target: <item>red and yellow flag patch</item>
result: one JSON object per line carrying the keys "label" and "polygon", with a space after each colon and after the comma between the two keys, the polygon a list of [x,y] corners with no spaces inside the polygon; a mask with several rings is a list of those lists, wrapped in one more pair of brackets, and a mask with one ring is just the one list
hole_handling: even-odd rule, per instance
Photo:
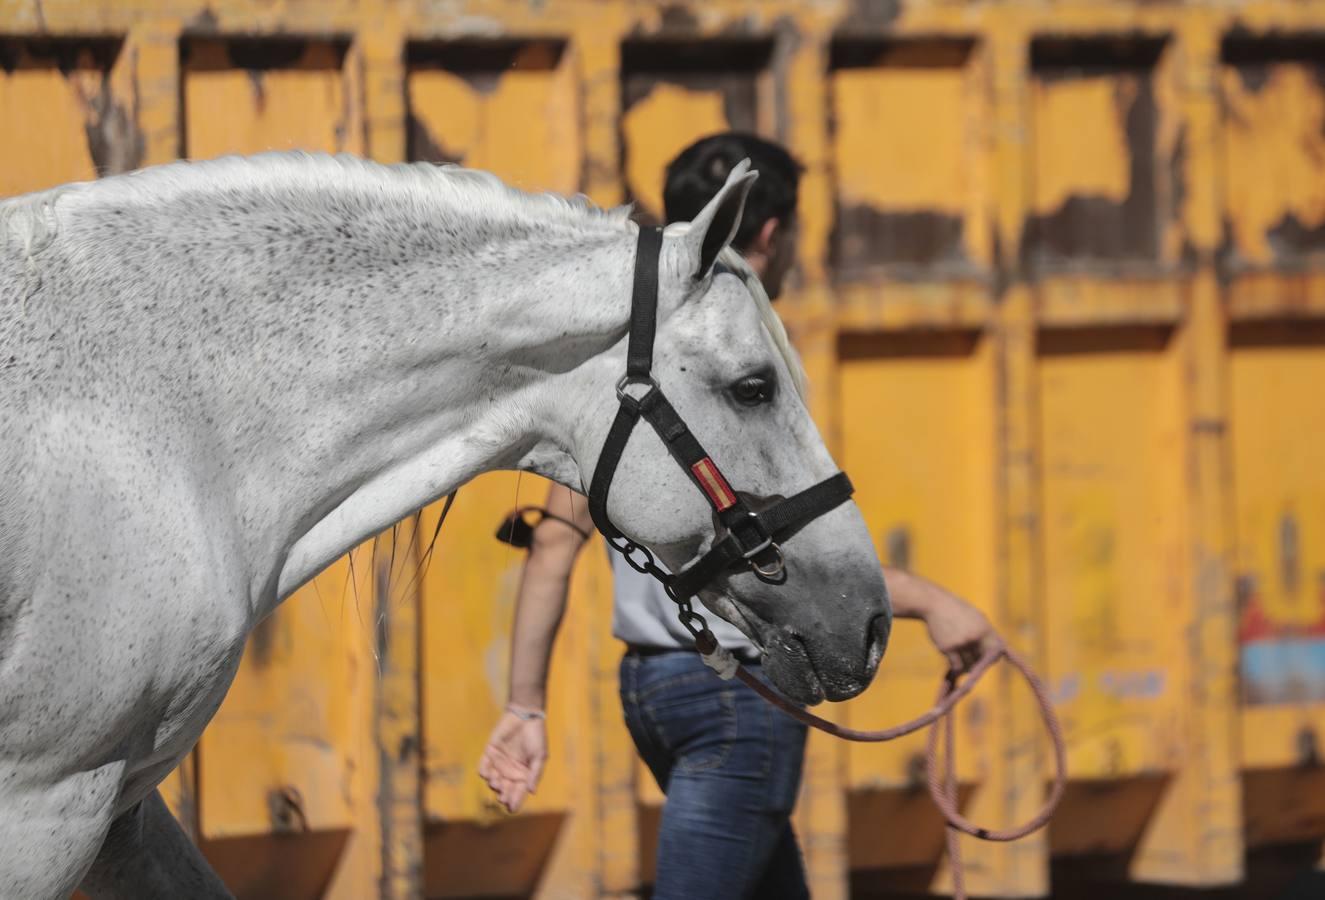
{"label": "red and yellow flag patch", "polygon": [[699,484],[718,511],[724,511],[736,503],[736,496],[717,467],[708,456],[691,466],[691,471]]}

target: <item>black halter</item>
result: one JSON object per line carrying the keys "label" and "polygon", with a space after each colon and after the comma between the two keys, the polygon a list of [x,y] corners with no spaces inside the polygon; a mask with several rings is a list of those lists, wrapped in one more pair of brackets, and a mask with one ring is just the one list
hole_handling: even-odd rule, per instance
{"label": "black halter", "polygon": [[[691,608],[690,599],[712,580],[733,567],[746,564],[763,581],[781,584],[787,576],[779,543],[799,527],[849,500],[854,488],[842,472],[756,513],[733,489],[672,406],[651,374],[656,323],[662,228],[640,226],[635,265],[626,372],[617,385],[618,412],[605,441],[589,490],[589,509],[596,527],[633,568],[656,577],[679,607],[680,620],[697,638],[706,628],[703,617]],[[673,457],[708,500],[719,522],[727,532],[701,559],[674,576],[657,567],[649,550],[629,540],[611,522],[606,511],[609,488],[629,438],[641,417],[651,425]]]}

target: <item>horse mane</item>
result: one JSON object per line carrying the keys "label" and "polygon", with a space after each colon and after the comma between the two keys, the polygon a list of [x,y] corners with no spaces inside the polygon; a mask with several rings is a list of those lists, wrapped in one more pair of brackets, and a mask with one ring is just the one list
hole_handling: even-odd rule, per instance
{"label": "horse mane", "polygon": [[[443,228],[448,222],[434,219],[451,211],[469,223],[483,221],[530,230],[545,230],[553,223],[585,234],[628,229],[632,207],[601,208],[581,193],[569,198],[555,193],[531,193],[509,185],[491,173],[459,166],[420,162],[383,165],[348,155],[311,154],[300,151],[281,151],[200,161],[183,160],[94,181],[79,182],[0,201],[0,238],[17,243],[26,267],[35,275],[35,257],[60,236],[57,202],[65,198],[96,204],[119,205],[166,199],[188,193],[225,193],[240,186],[272,193],[300,187],[318,194],[330,188],[371,193],[390,192],[407,203],[422,206],[422,197],[428,197],[427,217]],[[764,326],[791,373],[796,392],[805,397],[805,372],[759,279],[740,254],[727,247],[719,260],[741,278],[750,292]]]}
{"label": "horse mane", "polygon": [[228,156],[202,161],[181,160],[95,181],[80,182],[0,201],[0,223],[11,237],[28,247],[34,232],[50,231],[55,203],[65,197],[78,197],[89,202],[126,203],[166,199],[186,193],[223,193],[239,187],[271,193],[302,188],[318,192],[331,188],[368,195],[392,191],[410,199],[418,189],[426,192],[432,214],[452,212],[473,220],[546,227],[550,222],[591,229],[604,226],[623,228],[630,214],[629,206],[603,210],[581,194],[569,198],[550,193],[532,193],[510,186],[491,173],[456,166],[420,162],[383,165],[348,155],[311,154],[300,151],[276,151],[247,156]]}

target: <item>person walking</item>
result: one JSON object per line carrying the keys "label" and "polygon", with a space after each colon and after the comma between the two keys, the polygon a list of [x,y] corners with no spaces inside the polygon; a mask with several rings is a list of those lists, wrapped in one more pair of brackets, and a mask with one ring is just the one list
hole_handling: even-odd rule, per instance
{"label": "person walking", "polygon": [[[801,855],[791,820],[803,769],[806,728],[736,681],[722,681],[702,663],[690,635],[676,618],[676,606],[656,580],[631,568],[618,554],[610,552],[614,591],[613,634],[626,645],[618,679],[624,718],[636,748],[665,795],[656,858],[655,900],[730,900],[747,897],[793,900],[810,896]],[[548,758],[545,711],[548,665],[565,608],[574,563],[593,527],[585,497],[554,484],[546,500],[546,516],[534,527],[517,597],[512,647],[509,701],[485,748],[478,771],[508,811],[516,811],[537,787]],[[706,137],[685,149],[667,168],[663,202],[667,223],[691,220],[721,187],[735,164],[747,157],[759,175],[750,190],[740,228],[732,243],[759,277],[771,299],[777,299],[794,258],[800,166],[785,148],[752,135],[732,132]],[[958,672],[968,669],[997,638],[981,612],[940,586],[905,571],[884,567],[894,616],[922,619],[934,646]],[[713,634],[760,679],[759,649],[730,623],[709,616]]]}

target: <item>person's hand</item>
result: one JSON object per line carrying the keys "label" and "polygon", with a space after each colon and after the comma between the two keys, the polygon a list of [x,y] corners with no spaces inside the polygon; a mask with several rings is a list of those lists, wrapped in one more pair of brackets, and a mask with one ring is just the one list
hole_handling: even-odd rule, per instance
{"label": "person's hand", "polygon": [[517,812],[527,796],[535,792],[548,756],[545,720],[541,718],[522,719],[508,709],[493,729],[479,764],[478,772],[508,812]]}
{"label": "person's hand", "polygon": [[929,605],[923,617],[931,642],[947,658],[953,674],[965,673],[978,662],[984,654],[997,647],[1000,639],[985,615],[970,604],[943,590]]}

